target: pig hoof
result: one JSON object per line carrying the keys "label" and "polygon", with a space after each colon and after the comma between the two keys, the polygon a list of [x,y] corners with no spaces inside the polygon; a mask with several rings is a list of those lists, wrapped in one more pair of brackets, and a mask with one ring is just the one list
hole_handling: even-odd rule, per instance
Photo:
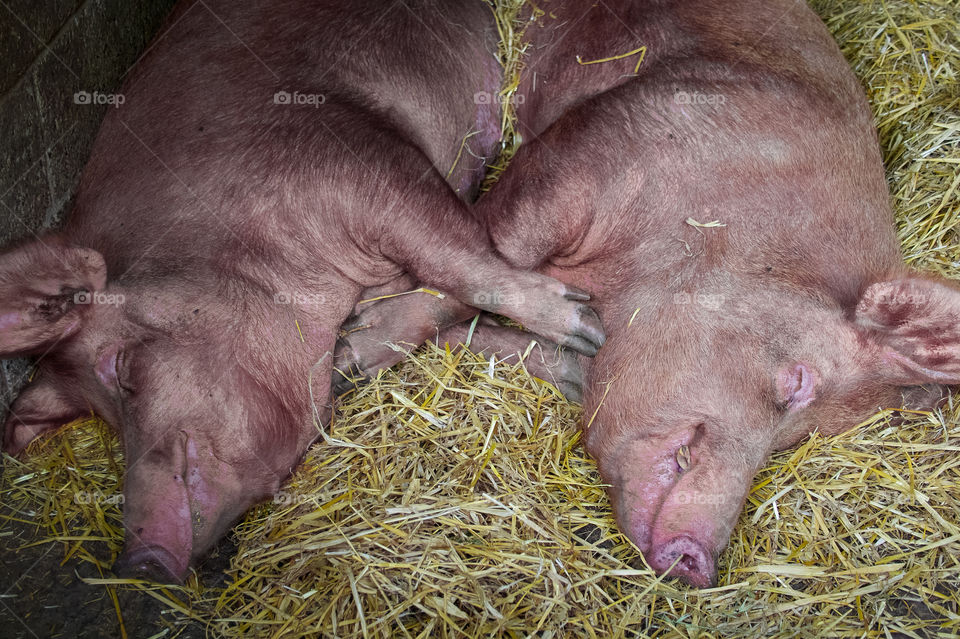
{"label": "pig hoof", "polygon": [[537,335],[535,340],[540,348],[533,352],[526,361],[529,372],[539,378],[551,383],[568,401],[581,403],[583,390],[583,372],[578,358],[572,351],[560,348],[555,343]]}
{"label": "pig hoof", "polygon": [[356,330],[368,327],[371,323],[365,320],[362,313],[358,314],[351,314],[344,322],[341,326],[341,331],[348,333]]}
{"label": "pig hoof", "polygon": [[368,380],[356,352],[346,338],[339,338],[336,344],[334,352],[334,369],[332,379],[332,390],[335,396],[340,396],[353,389],[359,384]]}
{"label": "pig hoof", "polygon": [[558,389],[569,402],[582,403],[583,389],[583,373],[578,358],[572,353],[568,351],[560,351],[560,357],[561,357],[559,370],[555,374],[555,385]]}
{"label": "pig hoof", "polygon": [[566,291],[564,294],[565,299],[577,301],[587,301],[590,299],[590,295],[585,291],[581,289],[567,285],[566,286]]}
{"label": "pig hoof", "polygon": [[579,383],[568,381],[560,381],[557,385],[558,389],[568,401],[575,403],[582,403],[582,387]]}
{"label": "pig hoof", "polygon": [[573,326],[569,333],[561,338],[558,344],[591,357],[595,356],[605,341],[605,336],[599,316],[592,308],[584,304],[577,304]]}
{"label": "pig hoof", "polygon": [[125,552],[118,557],[113,566],[113,571],[119,578],[136,579],[142,579],[158,583],[173,584],[183,584],[183,576],[178,574],[177,568],[179,564],[168,551],[158,546],[146,546],[133,551]]}
{"label": "pig hoof", "polygon": [[716,585],[716,567],[713,557],[700,542],[687,535],[680,535],[668,541],[659,547],[653,550],[649,558],[650,565],[659,575],[669,570],[669,576],[678,578],[692,586],[699,588],[711,587]]}
{"label": "pig hoof", "polygon": [[334,370],[332,380],[332,391],[335,396],[340,396],[356,388],[369,380],[356,365],[352,365],[348,369],[341,372],[341,370]]}

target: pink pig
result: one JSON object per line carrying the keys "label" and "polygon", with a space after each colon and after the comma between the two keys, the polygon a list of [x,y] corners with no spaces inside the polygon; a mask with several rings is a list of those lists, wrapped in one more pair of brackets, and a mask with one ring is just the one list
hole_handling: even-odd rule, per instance
{"label": "pink pig", "polygon": [[[516,101],[523,144],[504,176],[476,207],[498,251],[513,265],[538,271],[590,292],[609,336],[595,360],[584,359],[584,447],[597,461],[621,529],[635,542],[651,566],[701,588],[716,583],[716,557],[727,544],[753,477],[772,451],[791,447],[816,430],[829,435],[848,429],[880,408],[931,407],[960,379],[960,290],[955,283],[909,272],[900,256],[872,115],[861,88],[825,27],[805,3],[794,0],[689,0],[665,3],[643,0],[586,3],[556,0],[539,4],[547,13],[526,31],[532,46]],[[366,373],[389,363],[377,336],[414,341],[471,312],[447,300],[417,307],[401,298],[366,311],[369,318],[394,317],[391,323],[348,338],[354,349],[340,348],[344,362]],[[479,340],[480,348],[509,352],[517,340],[499,347],[494,335]]]}
{"label": "pink pig", "polygon": [[38,374],[13,405],[4,431],[4,450],[17,455],[36,435],[93,411],[120,430],[126,455],[125,548],[114,569],[120,574],[176,582],[249,506],[275,492],[330,416],[332,354],[341,324],[368,292],[414,276],[462,300],[512,317],[585,354],[594,354],[604,338],[596,314],[582,303],[588,296],[549,277],[511,267],[494,253],[483,229],[458,196],[470,198],[498,144],[500,74],[492,13],[483,2],[414,1],[389,5],[380,2],[183,0],[123,87],[124,105],[108,112],[85,170],[67,228],[12,248],[0,257],[0,356],[39,355]]}

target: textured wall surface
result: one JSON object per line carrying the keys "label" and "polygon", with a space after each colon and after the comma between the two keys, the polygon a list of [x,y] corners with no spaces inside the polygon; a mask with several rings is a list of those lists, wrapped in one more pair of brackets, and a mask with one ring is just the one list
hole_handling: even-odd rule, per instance
{"label": "textured wall surface", "polygon": [[[58,225],[69,210],[70,201],[106,108],[115,108],[117,92],[128,70],[139,58],[175,1],[171,0],[0,0],[0,193],[0,247]],[[24,362],[3,362],[0,378],[0,399],[4,407],[22,383],[26,367]]]}

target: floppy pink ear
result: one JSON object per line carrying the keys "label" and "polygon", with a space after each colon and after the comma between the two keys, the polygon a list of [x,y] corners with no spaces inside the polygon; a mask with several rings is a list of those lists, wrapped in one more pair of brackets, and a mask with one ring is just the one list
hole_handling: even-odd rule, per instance
{"label": "floppy pink ear", "polygon": [[105,287],[106,267],[102,256],[94,250],[67,246],[56,237],[49,237],[16,247],[0,256],[0,358],[38,353],[79,329],[83,309],[90,303],[91,294]]}
{"label": "floppy pink ear", "polygon": [[874,284],[866,290],[856,310],[856,323],[871,330],[871,335],[882,347],[882,373],[896,384],[907,386],[933,382],[947,385],[960,384],[960,287],[945,280],[912,276]]}
{"label": "floppy pink ear", "polygon": [[11,455],[18,455],[34,439],[43,433],[57,428],[85,414],[82,406],[75,405],[58,391],[58,381],[55,377],[43,376],[28,385],[11,405],[4,429],[3,440],[3,450]]}

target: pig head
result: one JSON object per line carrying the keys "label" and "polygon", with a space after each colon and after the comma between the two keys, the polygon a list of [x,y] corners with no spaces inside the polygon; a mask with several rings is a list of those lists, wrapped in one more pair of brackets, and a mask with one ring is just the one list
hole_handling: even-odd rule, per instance
{"label": "pig head", "polygon": [[104,259],[92,249],[73,248],[54,235],[7,251],[0,260],[0,355],[5,357],[31,355],[41,356],[35,376],[13,404],[5,429],[3,450],[17,455],[36,435],[93,412],[122,429],[127,467],[125,480],[127,536],[125,552],[115,568],[118,572],[163,581],[180,581],[191,563],[206,551],[249,505],[275,492],[316,432],[303,417],[309,413],[301,395],[282,392],[284,385],[298,383],[290,363],[264,352],[262,342],[269,339],[280,353],[285,345],[295,353],[293,339],[286,345],[264,316],[257,335],[238,319],[235,307],[200,288],[193,291],[187,281],[108,284]]}
{"label": "pig head", "polygon": [[[702,587],[716,583],[716,557],[725,546],[756,472],[764,465],[770,452],[792,446],[815,430],[830,436],[852,427],[881,408],[932,409],[941,398],[940,384],[960,384],[960,291],[949,283],[903,274],[866,286],[857,302],[849,306],[799,290],[786,282],[738,280],[724,293],[698,293],[702,302],[677,302],[678,293],[667,288],[661,295],[649,290],[641,303],[646,307],[636,317],[620,322],[588,373],[584,443],[607,482],[620,528],[637,544],[652,567]],[[723,301],[712,307],[699,305],[714,294]]]}

